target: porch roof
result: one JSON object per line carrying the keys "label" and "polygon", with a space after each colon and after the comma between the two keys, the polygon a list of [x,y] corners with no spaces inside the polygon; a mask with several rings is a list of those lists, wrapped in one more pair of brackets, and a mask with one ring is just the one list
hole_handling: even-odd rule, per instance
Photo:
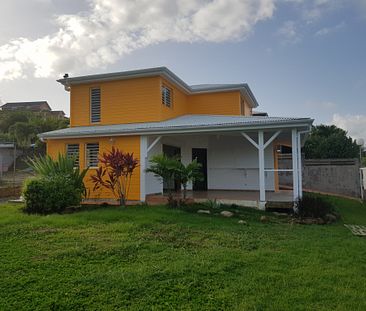
{"label": "porch roof", "polygon": [[312,123],[314,119],[306,118],[270,117],[262,116],[234,116],[212,115],[184,115],[171,119],[158,122],[132,123],[128,124],[104,125],[98,125],[77,127],[67,128],[39,134],[40,139],[54,139],[78,137],[92,137],[109,136],[136,135],[145,134],[143,135],[164,134],[187,133],[208,132],[237,131],[245,131],[263,129],[271,129],[292,128],[309,127]]}

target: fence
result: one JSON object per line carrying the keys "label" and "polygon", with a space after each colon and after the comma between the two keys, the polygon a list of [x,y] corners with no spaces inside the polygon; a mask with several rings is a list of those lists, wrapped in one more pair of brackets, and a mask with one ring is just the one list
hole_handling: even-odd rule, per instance
{"label": "fence", "polygon": [[[341,195],[361,198],[360,166],[360,163],[358,159],[306,159],[302,161],[303,166],[302,171],[303,189],[307,190],[338,194]],[[285,172],[283,173],[279,173],[279,183],[283,186],[292,187],[292,173]],[[279,158],[279,168],[283,169],[292,168],[291,155],[281,155]]]}

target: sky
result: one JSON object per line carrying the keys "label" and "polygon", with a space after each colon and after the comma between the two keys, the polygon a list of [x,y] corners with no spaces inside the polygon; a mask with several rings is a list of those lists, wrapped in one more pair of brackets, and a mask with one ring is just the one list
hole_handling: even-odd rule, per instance
{"label": "sky", "polygon": [[312,117],[316,124],[334,124],[343,128],[354,138],[366,138],[366,0],[123,0],[0,0],[0,99],[3,103],[17,101],[47,100],[53,109],[69,112],[69,94],[55,80],[67,73],[72,76],[120,71],[160,66],[166,66],[189,84],[214,83],[248,83],[259,102],[258,110],[268,112],[270,116]]}

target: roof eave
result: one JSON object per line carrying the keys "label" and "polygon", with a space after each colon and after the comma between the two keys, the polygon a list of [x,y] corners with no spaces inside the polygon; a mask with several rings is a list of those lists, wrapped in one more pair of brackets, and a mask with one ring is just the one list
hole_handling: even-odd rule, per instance
{"label": "roof eave", "polygon": [[140,129],[120,132],[116,131],[112,131],[108,133],[103,133],[81,134],[70,135],[50,136],[46,133],[37,135],[41,140],[54,139],[76,138],[93,137],[127,136],[138,135],[148,135],[171,134],[183,134],[219,132],[238,131],[253,131],[262,129],[301,128],[307,128],[311,126],[314,120],[312,119],[303,119],[296,121],[296,120],[289,122],[261,124],[247,125],[248,126],[239,125],[214,126],[190,127],[184,127],[172,129],[173,128]]}

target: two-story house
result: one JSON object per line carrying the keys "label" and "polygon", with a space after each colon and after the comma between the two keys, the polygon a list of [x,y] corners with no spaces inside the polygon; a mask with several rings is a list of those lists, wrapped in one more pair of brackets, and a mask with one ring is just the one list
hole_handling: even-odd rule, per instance
{"label": "two-story house", "polygon": [[[301,182],[301,158],[300,154],[301,142],[309,130],[313,120],[309,118],[291,118],[260,116],[252,116],[252,111],[258,104],[255,97],[247,84],[216,84],[188,85],[165,67],[77,77],[68,77],[58,80],[70,94],[70,128],[44,133],[39,136],[47,143],[47,153],[55,158],[59,152],[77,156],[80,167],[90,167],[90,171],[99,166],[98,155],[114,146],[126,152],[133,152],[140,159],[140,167],[133,177],[129,199],[133,201],[145,201],[147,195],[162,193],[164,186],[169,187],[154,176],[145,172],[150,156],[164,152],[170,155],[180,155],[183,162],[189,162],[196,157],[202,165],[205,180],[191,185],[192,193],[206,191],[236,191],[236,193],[250,191],[257,193],[256,201],[259,207],[263,208],[266,201],[266,190],[272,193],[278,191],[278,184],[276,146],[280,144],[292,145],[293,161],[293,178],[294,188],[292,197],[294,201],[302,195]],[[107,199],[112,197],[107,191],[94,192],[87,176],[86,183],[90,190],[90,197],[96,199]]]}

